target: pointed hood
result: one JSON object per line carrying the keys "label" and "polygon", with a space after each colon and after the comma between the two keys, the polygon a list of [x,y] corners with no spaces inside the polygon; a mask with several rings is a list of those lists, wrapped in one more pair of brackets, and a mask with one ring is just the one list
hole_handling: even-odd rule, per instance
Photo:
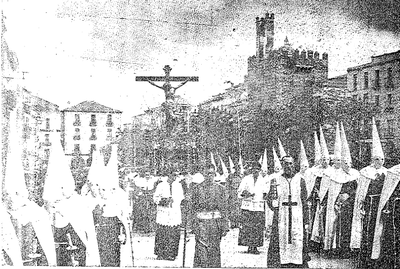
{"label": "pointed hood", "polygon": [[384,155],[380,139],[378,131],[376,125],[374,117],[372,119],[372,148],[371,157],[376,157],[383,158],[384,160]]}
{"label": "pointed hood", "polygon": [[349,145],[347,139],[344,128],[342,121],[341,124],[341,143],[342,147],[341,150],[342,160],[348,164],[350,164],[352,163],[350,151]]}
{"label": "pointed hood", "polygon": [[235,173],[234,163],[233,162],[230,156],[228,157],[229,159],[230,172],[231,174]]}
{"label": "pointed hood", "polygon": [[119,187],[119,183],[118,162],[118,158],[117,145],[112,143],[112,147],[110,159],[106,167],[106,174],[105,172],[106,177],[102,177],[104,178],[104,182],[102,182],[111,188],[117,188]]}
{"label": "pointed hood", "polygon": [[320,139],[321,153],[321,157],[327,159],[329,159],[329,153],[325,138],[324,137],[323,131],[321,125],[320,128]]}
{"label": "pointed hood", "polygon": [[217,170],[217,166],[215,161],[214,156],[212,152],[210,152],[211,157],[210,155],[212,165],[214,166],[216,172]]}
{"label": "pointed hood", "polygon": [[273,151],[274,167],[274,171],[277,172],[282,170],[282,166],[280,161],[274,148],[273,146]]}
{"label": "pointed hood", "polygon": [[267,154],[267,150],[265,148],[263,156],[263,161],[261,165],[261,170],[266,173],[268,172]]}
{"label": "pointed hood", "polygon": [[287,155],[282,144],[280,139],[278,137],[278,142],[279,150],[280,158],[283,158],[284,156],[288,156]]}
{"label": "pointed hood", "polygon": [[307,167],[307,168],[309,167],[309,163],[307,158],[305,148],[303,143],[301,139],[300,144],[300,148],[301,146],[300,153],[300,157],[299,155],[300,163],[300,167]]}
{"label": "pointed hood", "polygon": [[258,162],[261,166],[263,162],[263,155],[261,155]]}
{"label": "pointed hood", "polygon": [[228,177],[229,173],[227,168],[221,157],[219,157],[222,168],[223,174],[224,177]]}
{"label": "pointed hood", "polygon": [[317,132],[314,132],[314,163],[315,164],[319,163],[322,158],[321,146],[318,139]]}
{"label": "pointed hood", "polygon": [[51,142],[51,146],[49,159],[47,171],[45,178],[44,190],[43,195],[43,199],[49,201],[54,201],[63,199],[63,197],[68,197],[72,195],[75,191],[75,182],[73,177],[61,144],[61,139],[59,133],[51,133],[50,136]]}
{"label": "pointed hood", "polygon": [[241,155],[239,155],[239,160],[238,164],[240,169],[240,174],[243,175],[244,174],[244,170],[243,161]]}
{"label": "pointed hood", "polygon": [[4,184],[4,191],[8,193],[11,196],[17,195],[21,198],[25,198],[28,199],[29,195],[26,184],[25,179],[25,175],[23,166],[22,161],[22,141],[21,134],[18,128],[17,112],[13,111],[10,114],[9,140],[7,159]]}
{"label": "pointed hood", "polygon": [[92,154],[92,163],[90,168],[88,174],[87,180],[93,184],[93,185],[98,184],[100,184],[101,179],[103,178],[105,174],[105,170],[104,159],[103,157],[98,150],[94,150]]}
{"label": "pointed hood", "polygon": [[341,149],[342,149],[340,133],[339,123],[337,121],[336,127],[335,142],[334,147],[334,151],[333,158],[336,159],[341,159]]}

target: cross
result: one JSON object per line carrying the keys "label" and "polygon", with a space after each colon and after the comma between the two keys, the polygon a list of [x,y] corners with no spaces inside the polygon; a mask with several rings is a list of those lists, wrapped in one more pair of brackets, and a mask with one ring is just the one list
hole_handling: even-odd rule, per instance
{"label": "cross", "polygon": [[[136,76],[136,81],[146,81],[150,83],[152,85],[165,91],[165,97],[166,101],[169,101],[174,99],[176,90],[181,87],[185,84],[190,81],[196,82],[200,81],[198,76],[192,76],[188,77],[184,76],[170,76],[170,73],[172,69],[169,65],[165,65],[163,69],[165,73],[165,76]],[[171,82],[182,82],[181,84],[176,87],[172,87],[170,83]],[[158,85],[153,82],[155,81],[163,81],[165,82],[162,87]]]}
{"label": "cross", "polygon": [[[173,77],[169,76],[172,69],[169,65],[165,65],[163,69],[165,73],[165,76],[136,76],[136,81],[147,81],[152,85],[163,90],[165,94],[165,101],[163,105],[165,109],[166,117],[166,121],[167,133],[170,134],[174,128],[176,117],[173,106],[174,106],[175,93],[177,89],[181,87],[190,81],[196,82],[199,81],[199,77],[195,76],[185,77],[186,76]],[[176,87],[171,87],[171,81],[178,82],[182,81],[182,83]],[[166,81],[162,86],[157,85],[152,81]]]}
{"label": "cross", "polygon": [[291,189],[291,185],[289,181],[289,189],[288,202],[283,202],[282,205],[284,206],[288,206],[289,212],[288,237],[288,244],[292,244],[292,206],[296,206],[297,204],[297,202],[292,202]]}

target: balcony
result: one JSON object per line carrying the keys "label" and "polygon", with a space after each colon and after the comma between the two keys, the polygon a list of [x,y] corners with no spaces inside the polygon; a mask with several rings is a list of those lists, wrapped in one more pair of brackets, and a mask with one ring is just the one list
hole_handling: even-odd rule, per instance
{"label": "balcony", "polygon": [[94,141],[92,140],[97,140],[97,136],[92,134],[89,139],[89,140]]}
{"label": "balcony", "polygon": [[107,121],[106,123],[106,127],[113,127],[114,125],[115,124],[111,121]]}
{"label": "balcony", "polygon": [[78,120],[74,122],[73,125],[74,126],[81,126],[81,122],[82,121]]}
{"label": "balcony", "polygon": [[73,140],[80,140],[80,135],[74,135]]}

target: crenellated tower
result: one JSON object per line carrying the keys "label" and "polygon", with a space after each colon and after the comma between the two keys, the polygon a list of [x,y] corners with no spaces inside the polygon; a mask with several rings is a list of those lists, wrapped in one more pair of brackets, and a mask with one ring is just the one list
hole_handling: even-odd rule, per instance
{"label": "crenellated tower", "polygon": [[248,73],[245,78],[245,82],[249,90],[249,94],[263,106],[274,106],[287,103],[288,100],[295,100],[305,95],[310,96],[314,94],[327,82],[328,76],[328,53],[321,54],[317,51],[301,49],[301,50],[292,48],[288,38],[286,36],[283,46],[274,49],[274,21],[275,17],[273,13],[266,13],[264,17],[256,17],[256,55],[248,58]]}
{"label": "crenellated tower", "polygon": [[274,15],[275,14],[271,13],[272,14],[266,13],[265,18],[263,17],[256,17],[256,56],[259,60],[260,59],[264,58],[270,51],[272,51],[274,43]]}

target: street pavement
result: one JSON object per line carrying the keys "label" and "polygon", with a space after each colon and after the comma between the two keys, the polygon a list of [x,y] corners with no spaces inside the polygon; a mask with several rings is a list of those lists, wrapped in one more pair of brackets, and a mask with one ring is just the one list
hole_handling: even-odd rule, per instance
{"label": "street pavement", "polygon": [[[238,229],[232,229],[223,239],[221,243],[222,261],[222,267],[226,267],[230,268],[235,267],[267,267],[267,260],[268,240],[265,240],[266,244],[258,250],[262,253],[258,255],[244,253],[247,251],[247,247],[238,246]],[[179,255],[175,261],[171,261],[157,260],[154,254],[154,233],[144,234],[134,233],[133,236],[135,262],[134,267],[161,267],[166,268],[183,267],[183,232],[182,234],[179,249]],[[355,268],[353,262],[348,259],[327,259],[315,254],[311,254],[311,260],[309,263],[309,268]],[[187,241],[186,250],[185,267],[189,268],[193,267],[193,263],[195,239],[193,234],[188,234]]]}

